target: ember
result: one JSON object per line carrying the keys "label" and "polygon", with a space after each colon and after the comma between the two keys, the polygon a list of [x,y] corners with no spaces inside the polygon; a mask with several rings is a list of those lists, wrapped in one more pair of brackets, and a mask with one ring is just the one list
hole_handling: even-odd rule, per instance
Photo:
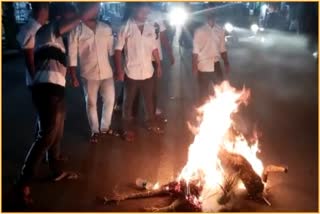
{"label": "ember", "polygon": [[272,165],[264,167],[262,161],[256,156],[259,151],[257,135],[255,139],[248,142],[242,133],[236,129],[237,125],[233,119],[233,115],[237,113],[238,107],[242,104],[247,104],[250,93],[249,90],[243,89],[238,91],[234,88],[225,80],[223,83],[215,87],[215,96],[210,98],[208,102],[198,109],[200,117],[200,125],[196,127],[189,125],[195,134],[194,142],[190,145],[188,153],[188,160],[176,180],[160,187],[130,195],[108,199],[104,199],[105,203],[116,201],[165,195],[170,195],[175,201],[167,207],[145,209],[148,211],[173,211],[180,206],[188,207],[189,210],[196,211],[218,211],[223,209],[225,205],[232,203],[232,198],[237,190],[244,186],[251,198],[256,199],[262,199],[266,204],[271,205],[266,198],[265,187],[269,172],[287,172],[288,168]]}

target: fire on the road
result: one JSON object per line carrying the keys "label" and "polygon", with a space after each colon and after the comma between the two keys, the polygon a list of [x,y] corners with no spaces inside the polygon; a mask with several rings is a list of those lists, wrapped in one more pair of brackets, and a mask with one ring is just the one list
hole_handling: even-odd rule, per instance
{"label": "fire on the road", "polygon": [[[215,86],[215,96],[211,98],[208,102],[198,109],[202,119],[201,120],[199,127],[193,128],[197,132],[195,136],[193,144],[190,145],[188,155],[188,160],[177,180],[184,180],[188,182],[195,181],[202,181],[198,183],[204,186],[201,197],[202,203],[205,203],[205,199],[212,195],[221,191],[221,186],[224,184],[226,176],[219,157],[219,153],[223,149],[229,152],[241,155],[248,160],[257,174],[261,176],[264,168],[261,160],[257,156],[258,150],[258,139],[255,139],[254,144],[250,145],[242,135],[240,132],[235,137],[233,132],[231,131],[234,126],[234,122],[232,119],[232,115],[237,112],[240,104],[246,104],[250,95],[250,91],[245,88],[239,91],[232,87],[225,80],[221,85]],[[241,183],[239,183],[239,187],[241,187]],[[215,195],[219,198],[218,194]]]}

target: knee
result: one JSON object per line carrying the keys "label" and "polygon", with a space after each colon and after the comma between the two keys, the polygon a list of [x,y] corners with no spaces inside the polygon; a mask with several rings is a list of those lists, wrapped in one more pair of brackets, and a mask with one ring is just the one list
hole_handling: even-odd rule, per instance
{"label": "knee", "polygon": [[87,107],[87,108],[91,109],[89,108],[96,108],[97,106],[97,100],[90,98],[92,97],[86,96],[85,99]]}

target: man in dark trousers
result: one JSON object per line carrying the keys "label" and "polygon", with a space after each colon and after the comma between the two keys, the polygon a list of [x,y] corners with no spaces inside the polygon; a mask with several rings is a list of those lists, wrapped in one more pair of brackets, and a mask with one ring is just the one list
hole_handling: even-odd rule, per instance
{"label": "man in dark trousers", "polygon": [[[30,185],[37,173],[44,156],[48,152],[48,159],[53,181],[59,181],[66,178],[72,179],[78,176],[74,173],[65,171],[59,158],[60,154],[60,142],[63,136],[65,115],[65,91],[66,75],[67,71],[66,66],[66,48],[63,39],[63,35],[71,30],[79,24],[81,20],[90,17],[90,9],[80,17],[77,16],[69,19],[65,9],[67,3],[50,3],[50,23],[41,27],[36,34],[35,51],[34,59],[35,71],[32,81],[32,95],[33,103],[39,115],[40,127],[37,139],[35,140],[28,153],[23,166],[16,186],[18,195],[21,203],[27,206],[32,204],[31,190]],[[77,82],[75,73],[71,73],[71,78],[73,83]]]}
{"label": "man in dark trousers", "polygon": [[[124,134],[123,136],[126,141],[133,141],[135,135],[132,122],[133,122],[133,117],[132,112],[134,100],[139,92],[143,95],[145,105],[146,119],[146,123],[147,129],[155,133],[160,133],[162,130],[155,123],[155,116],[153,102],[153,88],[154,82],[152,78],[155,71],[159,78],[161,75],[161,68],[159,54],[157,46],[155,29],[153,25],[146,22],[150,9],[149,3],[135,3],[133,10],[132,15],[121,27],[115,49],[115,62],[117,75],[117,79],[123,81],[124,79],[124,91],[125,95],[124,100],[123,118],[124,124]],[[124,69],[122,62],[122,53],[123,49],[125,58]],[[155,70],[152,64],[152,59],[155,58],[156,68]]]}
{"label": "man in dark trousers", "polygon": [[193,54],[192,65],[193,73],[197,76],[198,80],[199,88],[199,105],[202,105],[208,98],[210,94],[210,87],[212,90],[213,84],[219,84],[224,78],[221,67],[220,62],[221,57],[223,59],[226,74],[228,74],[230,69],[225,42],[225,36],[223,28],[222,28],[215,23],[215,14],[210,11],[206,13],[207,19],[205,24],[197,29],[194,34],[193,45]]}

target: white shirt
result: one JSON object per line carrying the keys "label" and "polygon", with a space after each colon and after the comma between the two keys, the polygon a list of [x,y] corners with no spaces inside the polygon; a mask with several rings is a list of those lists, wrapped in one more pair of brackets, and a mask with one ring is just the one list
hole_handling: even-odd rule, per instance
{"label": "white shirt", "polygon": [[77,60],[79,56],[80,72],[82,77],[88,80],[101,80],[111,78],[113,77],[113,72],[109,60],[109,56],[114,55],[113,42],[113,38],[112,29],[106,24],[102,22],[98,21],[96,27],[95,32],[90,29],[86,24],[82,23],[69,33],[68,46],[69,66],[77,66],[78,64]]}
{"label": "white shirt", "polygon": [[55,33],[56,23],[53,22],[40,28],[36,35],[35,56],[36,73],[35,75],[33,84],[42,83],[50,83],[59,85],[64,87],[66,82],[65,78],[66,76],[66,66],[57,60],[53,59],[46,60],[38,64],[36,58],[37,52],[49,52],[48,50],[51,48],[55,48],[59,52],[60,52],[62,57],[63,55],[66,62],[66,52],[62,37],[63,36],[56,37]]}
{"label": "white shirt", "polygon": [[152,64],[152,53],[157,47],[155,29],[152,24],[146,23],[144,25],[143,32],[140,31],[137,24],[134,20],[130,19],[121,26],[118,36],[117,42],[115,48],[117,50],[124,50],[125,56],[125,71],[127,76],[132,79],[137,80],[144,80],[152,77],[154,70]]}
{"label": "white shirt", "polygon": [[152,12],[149,16],[149,21],[154,27],[158,27],[159,29],[159,34],[157,38],[156,37],[157,46],[159,53],[160,60],[164,59],[163,58],[161,43],[160,37],[160,33],[165,31],[166,29],[165,25],[163,21],[164,17],[165,19],[165,14],[162,13],[158,11],[152,11]]}
{"label": "white shirt", "polygon": [[214,63],[219,61],[222,52],[226,52],[225,39],[225,34],[223,28],[215,24],[213,28],[207,24],[205,24],[197,29],[194,34],[193,45],[193,54],[198,54],[198,67],[199,71],[204,72],[214,72]]}
{"label": "white shirt", "polygon": [[[35,46],[35,37],[36,33],[39,29],[41,26],[41,24],[32,18],[26,24],[22,26],[18,34],[17,35],[17,40],[19,44],[22,49],[33,49]],[[26,69],[26,85],[29,86],[32,84],[32,79],[28,71],[28,69]]]}

